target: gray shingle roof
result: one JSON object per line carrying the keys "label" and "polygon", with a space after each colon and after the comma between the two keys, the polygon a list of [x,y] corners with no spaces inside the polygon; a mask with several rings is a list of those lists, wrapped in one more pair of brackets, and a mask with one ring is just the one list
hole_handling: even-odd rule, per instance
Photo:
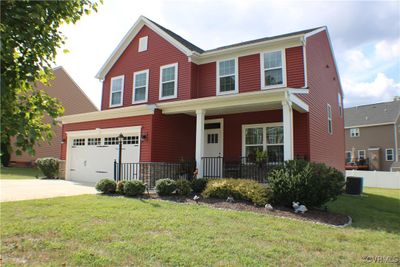
{"label": "gray shingle roof", "polygon": [[390,123],[394,123],[398,117],[400,113],[400,99],[396,101],[379,103],[348,108],[345,109],[344,112],[345,127],[359,126],[366,125],[377,124]]}
{"label": "gray shingle roof", "polygon": [[194,51],[200,54],[208,52],[212,52],[221,50],[229,48],[238,47],[245,45],[272,40],[301,34],[305,34],[320,28],[323,28],[321,27],[320,27],[298,31],[280,35],[268,37],[261,38],[243,42],[233,44],[216,48],[208,50],[204,50],[193,44],[172,31],[151,20],[147,18],[150,21],[180,43],[191,51]]}

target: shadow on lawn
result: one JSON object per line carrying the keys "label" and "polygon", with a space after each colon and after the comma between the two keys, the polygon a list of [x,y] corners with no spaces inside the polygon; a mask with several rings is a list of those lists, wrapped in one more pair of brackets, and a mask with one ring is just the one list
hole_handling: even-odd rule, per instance
{"label": "shadow on lawn", "polygon": [[[351,216],[353,220],[352,227],[357,228],[386,231],[392,233],[400,234],[400,196],[396,197],[385,196],[373,193],[363,193],[362,196],[343,195],[337,200],[328,204],[329,211],[345,214]],[[393,193],[400,193],[398,190]]]}

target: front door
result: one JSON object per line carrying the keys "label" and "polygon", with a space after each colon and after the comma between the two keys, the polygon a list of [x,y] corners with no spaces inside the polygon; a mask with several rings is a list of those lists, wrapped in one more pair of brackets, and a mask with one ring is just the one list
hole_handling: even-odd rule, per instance
{"label": "front door", "polygon": [[223,163],[223,137],[222,120],[215,120],[205,122],[204,139],[204,149],[203,168],[204,176],[209,178],[218,177],[222,177]]}

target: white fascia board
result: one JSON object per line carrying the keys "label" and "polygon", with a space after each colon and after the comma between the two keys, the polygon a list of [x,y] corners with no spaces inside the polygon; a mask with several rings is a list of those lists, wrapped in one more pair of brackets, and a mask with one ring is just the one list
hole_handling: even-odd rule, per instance
{"label": "white fascia board", "polygon": [[67,137],[79,137],[96,136],[113,135],[117,136],[121,133],[126,134],[140,134],[142,126],[134,126],[130,127],[126,127],[110,128],[103,129],[99,128],[91,130],[70,131],[66,131]]}
{"label": "white fascia board", "polygon": [[229,95],[207,97],[181,101],[175,102],[171,102],[161,103],[157,104],[157,108],[162,110],[163,114],[170,114],[188,112],[194,112],[197,110],[201,110],[214,109],[218,108],[222,109],[225,107],[239,106],[259,104],[265,104],[266,106],[270,103],[277,103],[282,101],[285,97],[285,93],[287,92],[287,87],[282,89],[276,89],[266,90],[254,92]]}
{"label": "white fascia board", "polygon": [[103,80],[108,72],[125,50],[144,25],[147,26],[173,45],[187,56],[191,56],[192,52],[177,41],[157,26],[143,16],[140,16],[139,18],[124,37],[114,50],[101,68],[98,72],[95,77],[98,79]]}
{"label": "white fascia board", "polygon": [[300,89],[294,88],[288,88],[288,93],[293,94],[309,94],[309,89],[299,88]]}
{"label": "white fascia board", "polygon": [[288,100],[294,104],[293,108],[298,111],[302,113],[309,112],[309,107],[307,103],[306,103],[298,97],[292,94],[288,94]]}
{"label": "white fascia board", "polygon": [[392,125],[396,123],[393,122],[389,122],[385,123],[371,124],[361,125],[349,126],[343,127],[346,129],[356,128],[371,127],[377,126]]}
{"label": "white fascia board", "polygon": [[64,124],[92,121],[108,119],[113,119],[117,118],[137,116],[150,115],[154,114],[155,105],[138,105],[134,106],[119,108],[93,112],[77,114],[74,115],[64,116],[57,119]]}

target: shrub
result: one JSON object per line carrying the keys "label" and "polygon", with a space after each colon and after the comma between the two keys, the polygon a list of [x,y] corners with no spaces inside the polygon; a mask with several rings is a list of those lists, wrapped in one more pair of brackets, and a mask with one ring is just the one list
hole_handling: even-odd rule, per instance
{"label": "shrub", "polygon": [[256,205],[262,206],[269,202],[271,193],[268,187],[264,185],[252,180],[242,179],[217,179],[213,180],[209,180],[205,189],[202,195],[207,198],[212,197],[216,198],[225,199],[230,196],[237,200],[243,200],[250,201]]}
{"label": "shrub", "polygon": [[190,194],[192,190],[191,185],[191,184],[188,180],[184,179],[178,179],[176,182],[176,191],[178,195],[186,196]]}
{"label": "shrub", "polygon": [[171,195],[176,189],[176,183],[174,180],[167,178],[165,179],[161,179],[156,182],[156,191],[159,195],[163,196],[164,195]]}
{"label": "shrub", "polygon": [[141,181],[136,180],[132,181],[127,181],[124,186],[124,189],[125,195],[130,196],[135,196],[142,195],[145,191],[145,186],[143,182]]}
{"label": "shrub", "polygon": [[302,160],[292,160],[286,162],[272,171],[268,176],[269,185],[273,193],[272,196],[274,203],[287,206],[291,206],[293,201],[297,201],[309,207],[319,207],[331,200],[335,200],[342,192],[345,181],[343,173],[333,168],[326,166],[325,164],[309,162]]}
{"label": "shrub", "polygon": [[49,158],[38,158],[35,162],[37,166],[42,172],[46,177],[46,178],[53,179],[58,176],[59,170],[59,160],[55,158],[47,157]]}
{"label": "shrub", "polygon": [[193,179],[191,186],[194,193],[202,193],[206,187],[208,179],[204,178]]}
{"label": "shrub", "polygon": [[116,187],[116,193],[124,195],[122,194],[125,194],[124,187],[127,181],[118,181]]}
{"label": "shrub", "polygon": [[103,179],[98,182],[97,182],[95,186],[96,190],[101,192],[105,194],[108,194],[115,193],[116,189],[116,185],[115,181],[114,181],[110,179]]}

